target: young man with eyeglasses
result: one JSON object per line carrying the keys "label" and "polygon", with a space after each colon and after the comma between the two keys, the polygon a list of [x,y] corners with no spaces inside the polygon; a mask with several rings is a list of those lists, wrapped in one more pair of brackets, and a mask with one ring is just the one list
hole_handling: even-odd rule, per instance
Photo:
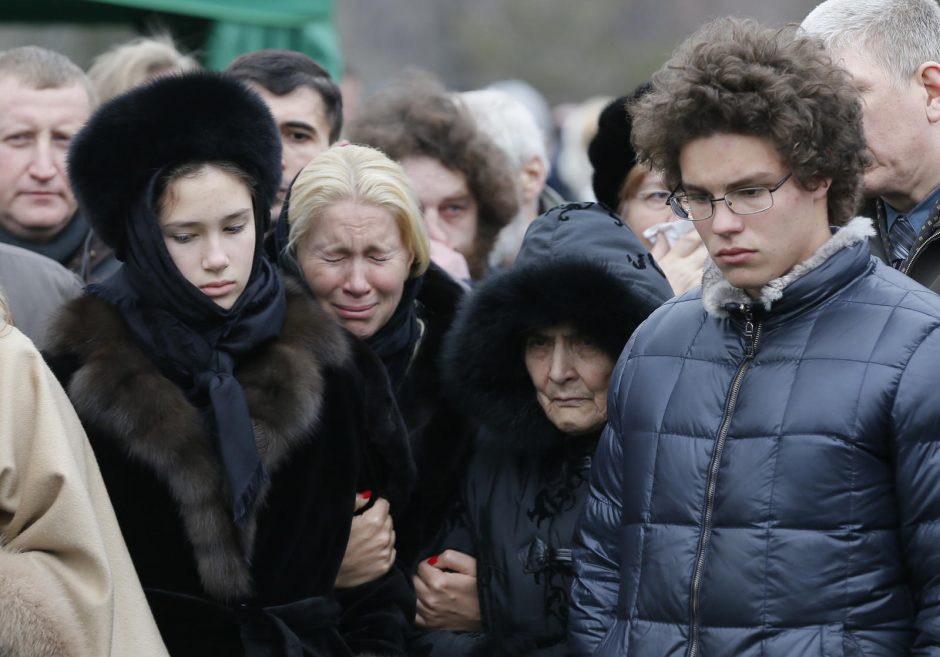
{"label": "young man with eyeglasses", "polygon": [[664,171],[675,214],[694,223],[711,256],[700,288],[668,301],[633,334],[611,378],[608,424],[595,457],[590,495],[577,532],[568,654],[628,657],[780,657],[866,655],[885,657],[940,654],[940,335],[940,297],[869,255],[867,238],[874,233],[869,219],[852,217],[867,162],[859,97],[847,74],[831,62],[820,42],[793,29],[770,29],[727,18],[707,25],[686,41],[653,79],[653,91],[633,106],[634,137],[641,159]]}

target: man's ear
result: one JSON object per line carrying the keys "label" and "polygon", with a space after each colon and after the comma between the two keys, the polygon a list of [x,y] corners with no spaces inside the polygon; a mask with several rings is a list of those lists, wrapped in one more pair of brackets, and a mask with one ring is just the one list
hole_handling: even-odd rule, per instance
{"label": "man's ear", "polygon": [[926,113],[929,123],[940,123],[940,64],[933,61],[927,61],[920,66],[915,74],[916,78],[926,91]]}
{"label": "man's ear", "polygon": [[815,182],[816,186],[813,192],[814,198],[819,199],[825,198],[827,195],[833,178],[826,177]]}
{"label": "man's ear", "polygon": [[538,197],[544,188],[547,178],[547,168],[542,159],[538,156],[532,156],[522,167],[519,176],[521,193],[524,202],[529,202]]}

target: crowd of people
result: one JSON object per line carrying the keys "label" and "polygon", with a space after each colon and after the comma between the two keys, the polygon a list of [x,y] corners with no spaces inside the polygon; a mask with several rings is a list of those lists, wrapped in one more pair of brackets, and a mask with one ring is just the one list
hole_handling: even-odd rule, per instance
{"label": "crowd of people", "polygon": [[[0,654],[27,657],[565,657],[808,657],[940,655],[940,266],[932,255],[940,228],[940,8],[934,0],[824,0],[797,26],[776,28],[731,18],[713,20],[688,37],[645,85],[589,102],[592,130],[563,166],[527,97],[513,83],[460,92],[414,70],[365,99],[346,126],[341,88],[315,60],[294,51],[262,50],[241,55],[223,72],[203,71],[166,36],[138,39],[101,54],[87,74],[62,54],[32,46],[0,51]],[[589,162],[588,173],[560,185],[557,170]]]}

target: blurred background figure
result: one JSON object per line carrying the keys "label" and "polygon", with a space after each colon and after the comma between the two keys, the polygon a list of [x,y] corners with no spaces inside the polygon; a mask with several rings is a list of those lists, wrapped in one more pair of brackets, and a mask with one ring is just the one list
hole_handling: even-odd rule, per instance
{"label": "blurred background figure", "polygon": [[431,244],[431,259],[457,280],[482,279],[489,269],[487,259],[499,233],[518,212],[517,194],[511,167],[506,156],[480,129],[462,102],[446,91],[438,81],[425,74],[412,73],[396,81],[364,102],[357,117],[348,128],[348,137],[353,142],[377,147],[401,164],[418,196]]}
{"label": "blurred background figure", "polygon": [[462,496],[465,512],[459,525],[440,542],[441,551],[419,565],[414,581],[417,597],[417,624],[431,631],[417,635],[412,654],[451,657],[475,655],[564,656],[574,525],[588,493],[588,476],[592,455],[607,418],[607,390],[613,366],[633,330],[672,293],[661,272],[644,264],[648,254],[629,229],[606,209],[594,204],[571,204],[558,207],[535,220],[526,235],[518,259],[510,269],[493,275],[474,289],[447,336],[442,364],[447,392],[469,416],[480,418],[481,426]]}
{"label": "blurred background figure", "polygon": [[200,66],[194,57],[181,53],[169,33],[162,33],[151,36],[136,38],[128,42],[116,45],[96,57],[87,73],[97,93],[99,102],[104,102],[132,88],[161,75],[197,70]]}
{"label": "blurred background figure", "polygon": [[340,89],[326,70],[310,57],[302,53],[278,49],[265,49],[244,54],[233,61],[224,72],[245,83],[261,96],[274,118],[280,135],[282,147],[281,181],[272,210],[272,221],[276,222],[280,215],[287,189],[300,171],[308,162],[338,140],[343,126],[343,99]]}
{"label": "blurred background figure", "polygon": [[591,183],[592,169],[587,153],[588,147],[598,130],[598,118],[602,110],[610,101],[609,97],[596,96],[575,104],[566,104],[555,109],[559,128],[558,148],[556,156],[556,167],[558,176],[567,189],[567,198],[573,201],[596,201]]}
{"label": "blurred background figure", "polygon": [[593,169],[592,187],[597,200],[621,216],[643,245],[650,250],[677,295],[701,284],[701,278],[707,254],[704,244],[689,222],[679,220],[672,212],[667,202],[670,193],[660,174],[637,162],[637,157],[631,142],[632,121],[628,111],[629,104],[650,90],[650,85],[646,82],[629,95],[616,98],[604,108],[598,119],[598,128],[586,151]]}
{"label": "blurred background figure", "polygon": [[564,202],[559,194],[546,185],[551,167],[544,136],[534,117],[527,107],[505,92],[493,88],[462,92],[460,96],[477,122],[478,127],[507,155],[515,177],[519,210],[509,225],[502,229],[489,256],[489,265],[495,269],[506,268],[512,264],[521,245],[526,229],[538,215]]}

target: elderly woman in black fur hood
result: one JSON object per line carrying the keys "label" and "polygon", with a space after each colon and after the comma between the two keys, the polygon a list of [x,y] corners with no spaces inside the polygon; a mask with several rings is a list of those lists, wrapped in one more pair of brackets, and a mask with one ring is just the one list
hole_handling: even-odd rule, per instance
{"label": "elderly woman in black fur hood", "polygon": [[407,450],[401,419],[389,399],[383,370],[303,291],[283,283],[262,253],[262,240],[280,176],[280,142],[273,120],[261,99],[237,82],[215,74],[201,73],[163,78],[105,103],[75,138],[69,156],[69,171],[78,199],[97,233],[114,249],[123,265],[113,277],[64,307],[55,325],[49,356],[88,432],[134,564],[169,652],[175,656],[287,656],[400,655],[413,600],[405,580],[394,574],[336,597],[332,590],[350,530],[357,484],[365,469],[396,470],[375,460]]}
{"label": "elderly woman in black fur hood", "polygon": [[537,219],[529,229],[514,267],[484,282],[463,305],[445,343],[443,366],[448,391],[466,412],[480,418],[483,424],[463,492],[465,515],[462,524],[441,542],[442,552],[421,564],[415,582],[419,625],[429,629],[416,637],[411,652],[414,656],[507,655],[564,655],[574,523],[587,494],[590,459],[606,419],[607,387],[614,364],[633,330],[672,293],[665,278],[629,229],[600,204],[571,204],[557,207]]}

